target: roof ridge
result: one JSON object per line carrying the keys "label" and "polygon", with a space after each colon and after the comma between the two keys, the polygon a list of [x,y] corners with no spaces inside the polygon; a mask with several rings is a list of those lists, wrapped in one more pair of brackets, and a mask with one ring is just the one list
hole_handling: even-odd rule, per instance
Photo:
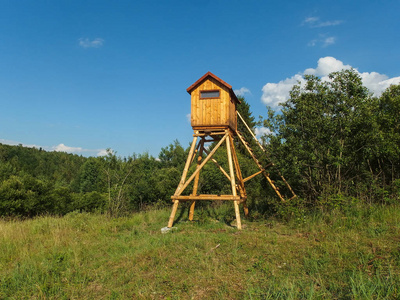
{"label": "roof ridge", "polygon": [[190,93],[194,88],[194,87],[209,76],[213,78],[218,81],[225,86],[230,89],[232,89],[232,86],[227,83],[221,79],[220,78],[209,71],[205,74],[188,88],[187,87],[187,91],[190,95]]}
{"label": "roof ridge", "polygon": [[231,97],[239,103],[241,103],[237,97],[232,89],[232,86],[227,83],[209,71],[205,74],[199,79],[189,87],[188,86],[187,91],[190,95],[194,88],[208,77],[211,77],[216,80],[229,89],[229,94],[230,92]]}

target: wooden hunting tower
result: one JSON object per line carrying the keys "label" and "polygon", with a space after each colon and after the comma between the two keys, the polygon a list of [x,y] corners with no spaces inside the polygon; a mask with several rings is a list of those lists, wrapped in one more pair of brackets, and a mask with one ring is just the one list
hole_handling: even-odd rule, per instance
{"label": "wooden hunting tower", "polygon": [[231,86],[210,72],[208,72],[187,89],[187,91],[191,96],[191,125],[194,130],[206,130],[231,129],[232,131],[236,131],[237,127],[236,105],[240,103],[233,91]]}
{"label": "wooden hunting tower", "polygon": [[[195,202],[201,200],[208,200],[233,201],[234,205],[238,229],[242,229],[239,208],[239,204],[243,204],[244,212],[247,217],[248,211],[246,204],[247,196],[244,183],[262,173],[281,201],[285,201],[274,181],[270,179],[270,174],[266,172],[267,168],[275,167],[271,161],[265,166],[257,159],[249,144],[237,127],[237,116],[241,120],[262,151],[266,152],[237,110],[237,106],[240,102],[234,93],[231,86],[210,72],[208,72],[188,88],[187,92],[191,95],[191,125],[194,131],[193,140],[179,185],[171,198],[174,204],[167,227],[172,227],[177,209],[180,201],[190,201],[189,220],[193,220]],[[200,171],[208,161],[212,161],[227,179],[230,183],[232,194],[225,195],[219,194],[198,194],[198,187]],[[246,178],[243,178],[236,153],[234,140],[235,136],[240,140],[260,170]],[[225,141],[228,160],[228,173],[212,156]],[[187,179],[190,166],[196,159],[197,167]],[[284,183],[293,195],[292,199],[296,196],[282,175],[276,170]],[[183,194],[186,189],[193,181],[192,192]],[[205,146],[207,142],[215,145],[213,149]]]}

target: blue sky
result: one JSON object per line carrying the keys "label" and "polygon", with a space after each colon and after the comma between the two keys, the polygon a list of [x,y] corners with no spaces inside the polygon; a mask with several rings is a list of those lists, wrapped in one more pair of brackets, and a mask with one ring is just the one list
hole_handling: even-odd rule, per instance
{"label": "blue sky", "polygon": [[114,149],[121,157],[146,151],[156,157],[160,150],[177,139],[186,147],[192,139],[192,130],[186,116],[190,113],[190,96],[185,89],[209,70],[228,83],[250,103],[254,116],[266,116],[265,104],[279,109],[278,103],[285,100],[292,85],[307,72],[323,77],[332,71],[352,67],[357,69],[368,87],[377,94],[390,84],[400,82],[400,1],[196,1],[84,1],[0,0],[0,143],[18,144],[74,153],[88,156],[102,154],[106,148]]}

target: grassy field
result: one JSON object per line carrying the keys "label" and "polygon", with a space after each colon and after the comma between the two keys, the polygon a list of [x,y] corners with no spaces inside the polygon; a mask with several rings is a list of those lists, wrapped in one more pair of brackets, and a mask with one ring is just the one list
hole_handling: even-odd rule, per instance
{"label": "grassy field", "polygon": [[22,221],[0,221],[0,299],[400,299],[400,206],[370,206],[303,216],[285,224],[276,220],[244,221],[244,229],[240,231],[222,221],[225,207],[197,211],[198,222],[187,223],[185,216],[177,221],[175,230],[162,235],[160,229],[166,225],[170,210],[154,210],[114,219],[103,215],[72,213],[64,217],[43,217]]}

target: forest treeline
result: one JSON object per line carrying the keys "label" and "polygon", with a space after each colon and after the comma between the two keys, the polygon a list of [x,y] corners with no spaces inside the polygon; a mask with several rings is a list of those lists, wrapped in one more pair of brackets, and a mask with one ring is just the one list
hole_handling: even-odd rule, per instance
{"label": "forest treeline", "polygon": [[0,174],[1,178],[0,193],[0,215],[31,216],[48,213],[62,215],[75,210],[91,212],[95,211],[116,213],[125,210],[136,210],[145,205],[153,204],[161,199],[166,200],[173,190],[173,186],[178,182],[181,165],[185,158],[185,151],[179,143],[175,143],[161,151],[162,160],[158,160],[146,153],[125,158],[118,157],[111,149],[105,157],[86,157],[59,152],[48,152],[38,149],[19,146],[0,145]]}
{"label": "forest treeline", "polygon": [[[369,203],[391,203],[400,199],[400,85],[391,86],[381,96],[376,97],[364,86],[358,73],[352,69],[330,74],[326,82],[315,76],[305,76],[306,84],[293,86],[288,102],[282,104],[282,111],[276,112],[268,107],[268,116],[256,123],[248,104],[243,98],[238,110],[252,129],[261,124],[271,131],[262,138],[268,154],[260,160],[266,165],[272,160],[290,184],[298,197],[286,204],[280,202],[265,180],[260,176],[246,182],[249,206],[253,213],[258,215],[290,212],[290,209],[317,207],[331,208],[344,206],[355,201]],[[59,152],[47,152],[41,149],[0,144],[0,216],[16,216],[29,217],[42,214],[52,214],[63,215],[71,211],[106,212],[113,215],[140,210],[149,206],[163,206],[171,204],[171,198],[179,182],[190,145],[182,146],[177,140],[162,149],[157,158],[145,153],[122,157],[110,150],[105,157],[87,157]],[[214,164],[207,164],[201,174],[198,192],[217,194],[230,193],[230,184]],[[238,157],[244,178],[256,172],[257,168],[242,146],[237,143]],[[227,157],[223,147],[215,153],[215,158],[221,166],[227,169]],[[277,175],[275,169],[270,169],[271,175],[284,195],[287,191]],[[252,147],[261,158],[261,153],[252,140]],[[239,131],[247,131],[239,122]]]}
{"label": "forest treeline", "polygon": [[[179,183],[189,150],[190,146],[184,147],[176,140],[161,150],[157,158],[146,153],[133,155],[126,157],[119,157],[116,152],[108,150],[107,155],[99,157],[87,157],[59,152],[48,152],[40,149],[0,144],[0,216],[16,216],[29,217],[42,214],[52,214],[63,215],[72,211],[101,212],[106,212],[113,216],[128,212],[137,211],[149,206],[171,206],[171,197]],[[207,165],[202,173],[199,184],[199,190],[203,193],[230,193],[230,183],[214,165]],[[250,158],[238,153],[244,171],[254,172],[255,165],[250,162]],[[251,115],[249,106],[244,100],[240,109],[250,125],[255,126],[254,119]],[[227,163],[226,151],[218,151],[215,156],[219,163],[227,169]],[[263,187],[255,182],[250,187],[255,186],[254,190],[263,191]],[[264,195],[259,195],[258,199],[262,199]]]}

